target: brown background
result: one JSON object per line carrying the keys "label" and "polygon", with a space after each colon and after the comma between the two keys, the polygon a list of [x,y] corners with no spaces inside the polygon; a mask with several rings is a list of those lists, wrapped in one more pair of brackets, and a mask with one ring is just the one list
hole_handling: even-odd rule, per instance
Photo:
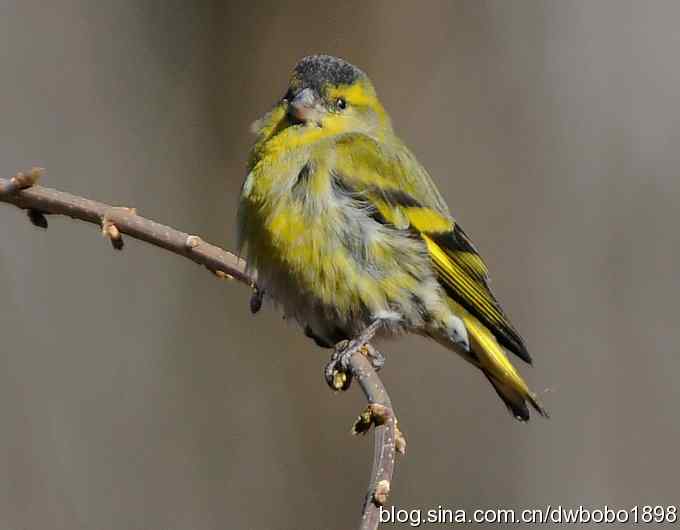
{"label": "brown background", "polygon": [[[454,212],[488,259],[496,291],[531,347],[536,368],[520,367],[553,413],[551,421],[513,422],[481,375],[433,343],[410,337],[385,346],[389,361],[383,373],[409,441],[409,456],[399,463],[391,501],[399,507],[540,507],[545,504],[627,507],[637,504],[678,504],[679,377],[678,294],[680,168],[680,4],[673,1],[360,2],[265,4],[198,1],[40,2],[0,2],[0,174],[37,164],[48,168],[47,185],[117,204],[137,207],[144,214],[232,247],[235,206],[250,141],[249,125],[283,93],[290,68],[302,55],[324,51],[346,57],[370,73],[401,134],[436,178]],[[354,526],[368,476],[371,440],[350,438],[349,425],[363,404],[358,390],[334,397],[322,382],[321,369],[328,356],[269,308],[252,318],[245,287],[217,281],[191,263],[133,241],[117,255],[92,226],[55,218],[48,233],[32,227],[19,212],[0,204],[0,529],[204,530],[229,528],[338,529]]]}

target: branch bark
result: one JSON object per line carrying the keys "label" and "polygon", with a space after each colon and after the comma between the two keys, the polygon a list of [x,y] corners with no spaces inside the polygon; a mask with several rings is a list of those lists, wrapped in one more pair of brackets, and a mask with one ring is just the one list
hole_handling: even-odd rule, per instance
{"label": "branch bark", "polygon": [[[234,279],[252,288],[256,289],[256,278],[247,271],[246,262],[235,255],[194,235],[189,234],[138,215],[135,210],[106,204],[46,187],[35,184],[45,171],[35,168],[27,173],[18,173],[10,179],[0,178],[0,201],[26,210],[32,223],[43,228],[47,228],[46,214],[66,216],[100,226],[104,236],[108,238],[117,250],[123,249],[123,234],[177,254],[204,266],[219,277]],[[351,356],[348,369],[351,377],[357,380],[368,402],[368,407],[355,423],[354,433],[365,433],[370,427],[374,426],[374,455],[370,480],[362,511],[362,516],[359,528],[363,530],[371,530],[379,527],[379,508],[386,503],[391,485],[396,452],[404,452],[405,442],[397,427],[397,423],[388,393],[366,354],[371,347],[367,339]]]}

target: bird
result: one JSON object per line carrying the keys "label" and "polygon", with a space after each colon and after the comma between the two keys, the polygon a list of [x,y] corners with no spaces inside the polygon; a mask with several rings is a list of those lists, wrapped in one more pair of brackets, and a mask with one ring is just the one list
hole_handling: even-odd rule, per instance
{"label": "bird", "polygon": [[295,320],[318,345],[326,348],[357,337],[370,326],[375,326],[383,338],[409,333],[425,336],[452,350],[481,371],[516,420],[527,421],[530,417],[529,406],[546,418],[548,413],[508,358],[508,351],[530,364],[532,360],[524,341],[490,290],[488,268],[475,245],[454,217],[428,172],[395,133],[392,122],[366,72],[343,59],[322,54],[303,57],[293,69],[286,92],[265,115],[251,126],[256,137],[248,158],[246,175],[240,193],[237,217],[238,247],[255,273],[262,293],[282,309],[284,317]]}

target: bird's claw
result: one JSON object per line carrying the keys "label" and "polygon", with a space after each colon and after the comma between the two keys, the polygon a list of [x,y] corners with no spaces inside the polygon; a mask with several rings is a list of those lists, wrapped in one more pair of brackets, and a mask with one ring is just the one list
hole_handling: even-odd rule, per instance
{"label": "bird's claw", "polygon": [[324,374],[325,379],[330,388],[337,391],[340,390],[345,391],[350,387],[352,380],[352,373],[350,369],[351,356],[358,352],[366,356],[375,370],[378,371],[385,365],[385,357],[369,343],[362,343],[356,340],[343,340],[335,345],[333,353],[330,360],[325,367]]}
{"label": "bird's claw", "polygon": [[384,355],[370,344],[366,344],[365,349],[363,353],[367,356],[372,366],[376,372],[379,372],[383,367],[385,365],[386,359]]}
{"label": "bird's claw", "polygon": [[263,301],[265,293],[264,290],[260,289],[254,284],[252,287],[252,293],[250,301],[250,306],[251,314],[255,314],[260,311]]}
{"label": "bird's claw", "polygon": [[326,381],[330,388],[336,391],[340,390],[345,391],[350,387],[352,380],[352,374],[349,369],[351,356],[356,350],[350,349],[351,341],[345,340],[336,344],[332,355],[324,370],[324,376]]}

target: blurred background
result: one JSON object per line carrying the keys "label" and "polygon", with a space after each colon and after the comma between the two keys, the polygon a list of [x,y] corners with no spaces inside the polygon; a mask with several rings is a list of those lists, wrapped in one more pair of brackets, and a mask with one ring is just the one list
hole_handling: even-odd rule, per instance
{"label": "blurred background", "polygon": [[[118,205],[134,206],[143,214],[232,249],[237,198],[251,141],[249,126],[283,94],[291,67],[305,54],[324,52],[342,56],[369,72],[399,132],[436,179],[452,209],[490,264],[495,291],[529,344],[536,365],[520,367],[551,412],[553,419],[516,423],[478,372],[434,343],[409,337],[382,346],[389,359],[383,373],[409,444],[407,457],[398,463],[391,501],[398,508],[539,508],[546,504],[613,508],[678,503],[680,333],[677,322],[680,191],[680,4],[673,1],[564,1],[319,2],[112,1],[0,2],[0,175],[35,165],[47,167],[46,185]],[[364,403],[358,389],[334,396],[321,379],[327,355],[270,307],[251,317],[246,287],[216,279],[188,261],[129,239],[124,252],[116,254],[93,226],[55,217],[48,232],[33,227],[17,209],[0,203],[0,529],[205,530],[226,528],[273,529],[341,529],[355,526],[369,475],[372,437],[352,439],[348,429]]]}

